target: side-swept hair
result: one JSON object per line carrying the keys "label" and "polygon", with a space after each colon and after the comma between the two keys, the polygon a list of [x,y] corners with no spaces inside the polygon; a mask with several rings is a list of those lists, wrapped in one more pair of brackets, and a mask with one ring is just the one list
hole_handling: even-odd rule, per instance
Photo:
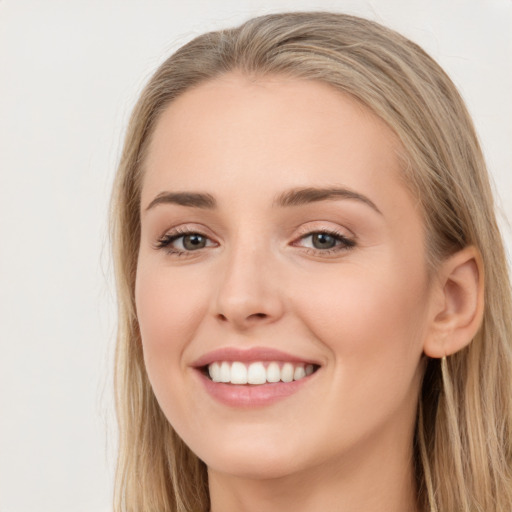
{"label": "side-swept hair", "polygon": [[383,120],[397,135],[403,147],[403,178],[421,205],[427,236],[427,259],[431,271],[447,256],[471,244],[482,254],[485,278],[485,309],[482,327],[467,348],[443,360],[429,359],[419,401],[414,446],[416,479],[420,508],[426,512],[512,512],[512,357],[512,309],[509,277],[503,246],[495,218],[493,200],[484,160],[470,116],[455,86],[437,63],[415,44],[390,29],[365,19],[341,14],[308,12],[271,15],[253,19],[236,28],[203,34],[184,46],[161,65],[142,93],[132,115],[114,187],[112,203],[112,234],[118,292],[119,316],[115,374],[117,410],[120,433],[115,502],[115,512],[192,512],[209,510],[206,467],[177,436],[158,406],[145,370],[134,298],[134,290],[140,233],[140,196],[144,157],[157,121],[169,103],[192,87],[234,70],[255,77],[278,75],[323,82],[358,99]]}

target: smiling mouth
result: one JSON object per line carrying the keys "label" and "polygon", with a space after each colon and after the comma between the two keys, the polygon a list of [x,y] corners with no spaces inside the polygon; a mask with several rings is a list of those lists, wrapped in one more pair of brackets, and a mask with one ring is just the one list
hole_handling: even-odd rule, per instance
{"label": "smiling mouth", "polygon": [[250,363],[246,363],[238,361],[216,361],[208,365],[202,367],[203,374],[213,382],[220,383],[242,385],[259,385],[277,383],[279,382],[288,383],[306,378],[314,373],[318,370],[319,366],[314,364],[294,363],[290,362],[270,361],[259,361]]}

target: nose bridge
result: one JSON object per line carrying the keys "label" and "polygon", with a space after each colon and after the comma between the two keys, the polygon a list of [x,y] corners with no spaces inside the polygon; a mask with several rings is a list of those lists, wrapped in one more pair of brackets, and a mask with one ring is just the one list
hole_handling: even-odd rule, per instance
{"label": "nose bridge", "polygon": [[215,314],[220,320],[231,323],[238,328],[245,328],[264,322],[271,322],[276,320],[283,314],[283,304],[276,277],[277,271],[272,249],[268,241],[260,237],[242,236],[236,237],[226,251],[222,262],[223,268],[219,275],[219,280]]}

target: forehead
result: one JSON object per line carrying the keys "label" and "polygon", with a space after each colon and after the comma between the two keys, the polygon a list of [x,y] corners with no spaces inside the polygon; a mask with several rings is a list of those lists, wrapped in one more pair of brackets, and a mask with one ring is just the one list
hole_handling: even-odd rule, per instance
{"label": "forehead", "polygon": [[367,194],[378,193],[383,180],[392,180],[401,186],[399,154],[402,148],[392,130],[366,107],[350,96],[335,90],[332,86],[319,82],[277,77],[255,79],[232,73],[203,84],[188,91],[171,103],[161,116],[154,131],[145,163],[145,177],[143,183],[143,201],[169,188],[184,189],[199,189],[213,185],[221,191],[243,194],[243,191],[269,193],[273,190],[295,186],[342,186],[350,188],[363,188]]}

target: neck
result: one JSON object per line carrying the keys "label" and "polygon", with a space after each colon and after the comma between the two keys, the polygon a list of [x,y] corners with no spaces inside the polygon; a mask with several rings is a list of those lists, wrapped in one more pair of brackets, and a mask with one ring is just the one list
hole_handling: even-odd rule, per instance
{"label": "neck", "polygon": [[368,444],[362,449],[356,449],[341,460],[323,462],[321,465],[276,478],[245,478],[209,470],[209,481],[211,501],[211,512],[229,512],[243,510],[247,512],[294,510],[294,512],[323,512],[327,510],[336,510],[342,512],[382,512],[382,510],[392,510],[396,512],[419,512],[416,496],[412,451],[412,436],[405,436],[408,442],[406,447],[403,439],[398,443],[396,433],[386,441]]}

